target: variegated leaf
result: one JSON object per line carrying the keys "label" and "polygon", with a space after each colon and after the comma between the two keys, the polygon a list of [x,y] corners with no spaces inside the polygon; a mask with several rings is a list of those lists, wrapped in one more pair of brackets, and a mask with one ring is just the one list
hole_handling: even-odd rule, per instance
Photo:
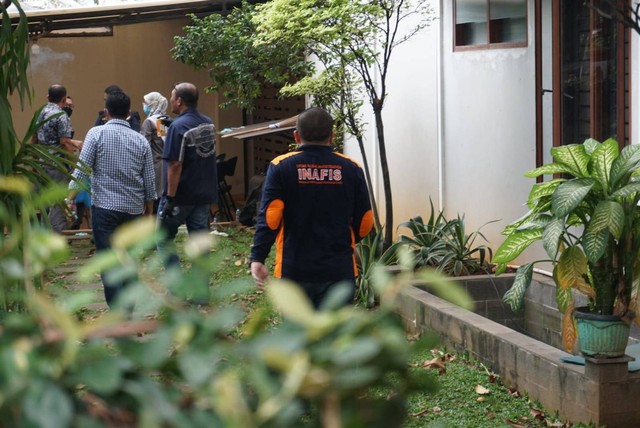
{"label": "variegated leaf", "polygon": [[537,229],[546,227],[554,218],[553,216],[546,214],[533,214],[530,218],[518,226],[517,230]]}
{"label": "variegated leaf", "polygon": [[557,284],[558,288],[577,288],[585,282],[583,276],[587,271],[587,258],[580,248],[576,246],[572,246],[563,251],[558,261],[557,267]]}
{"label": "variegated leaf", "polygon": [[572,173],[572,170],[565,165],[560,163],[550,163],[537,168],[533,170],[529,171],[524,174],[527,177],[531,178],[535,178],[542,175],[547,175],[567,173]]}
{"label": "variegated leaf", "polygon": [[550,181],[539,183],[533,185],[528,197],[528,205],[535,201],[543,197],[547,196],[551,196],[560,183],[565,182],[567,179],[555,179]]}
{"label": "variegated leaf", "polygon": [[595,150],[601,143],[598,141],[592,138],[587,138],[583,143],[584,149],[585,147],[585,152],[590,156],[592,155]]}
{"label": "variegated leaf", "polygon": [[494,273],[496,276],[500,275],[506,271],[507,265],[506,263],[500,263],[495,266]]}
{"label": "variegated leaf", "polygon": [[571,353],[577,341],[577,335],[575,323],[573,315],[574,308],[572,303],[567,308],[564,312],[562,323],[562,332],[563,344],[567,352]]}
{"label": "variegated leaf", "polygon": [[587,259],[592,262],[595,262],[603,256],[609,239],[610,233],[608,229],[604,229],[597,232],[587,229],[583,236],[583,245]]}
{"label": "variegated leaf", "polygon": [[612,198],[626,198],[640,192],[640,182],[632,182],[617,190],[613,193],[611,195]]}
{"label": "variegated leaf", "polygon": [[509,306],[513,312],[518,312],[522,310],[526,290],[531,283],[533,271],[533,264],[531,263],[520,266],[517,270],[514,282],[510,288],[503,297],[503,302]]}
{"label": "variegated leaf", "polygon": [[596,295],[596,292],[594,288],[589,284],[585,282],[581,282],[583,283],[578,283],[576,290],[581,293],[588,297],[590,299],[595,299]]}
{"label": "variegated leaf", "polygon": [[588,178],[584,178],[580,179],[575,179],[560,184],[552,196],[552,211],[556,217],[564,217],[578,206],[589,192],[595,183],[594,179]]}
{"label": "variegated leaf", "polygon": [[556,218],[547,224],[544,230],[542,240],[543,238],[543,246],[546,252],[551,259],[555,260],[558,250],[559,241],[564,231],[564,220]]}
{"label": "variegated leaf", "polygon": [[566,165],[572,175],[579,177],[585,177],[589,176],[589,172],[588,165],[590,161],[590,157],[586,152],[585,147],[581,144],[574,144],[572,145],[565,145],[552,148],[551,153],[555,161]]}
{"label": "variegated leaf", "polygon": [[591,157],[591,164],[592,176],[598,179],[603,189],[610,189],[610,176],[612,164],[619,155],[619,150],[618,143],[613,140],[609,139],[596,148]]}
{"label": "variegated leaf", "polygon": [[640,167],[640,145],[632,144],[623,148],[618,157],[614,162],[611,168],[611,182],[614,188],[624,184],[633,171]]}
{"label": "variegated leaf", "polygon": [[586,229],[596,233],[602,230],[608,229],[615,238],[618,239],[622,232],[624,225],[624,208],[618,202],[612,201],[600,201],[594,210],[593,215]]}
{"label": "variegated leaf", "polygon": [[[573,305],[573,296],[571,288],[564,288],[556,287],[556,301],[559,312],[564,312],[569,305]],[[555,274],[556,269],[554,269],[554,277],[558,277]],[[556,282],[557,284],[557,279]]]}
{"label": "variegated leaf", "polygon": [[507,263],[513,260],[517,257],[530,245],[534,242],[542,238],[542,229],[531,229],[533,230],[518,231],[513,233],[507,237],[497,250],[492,260],[495,263]]}

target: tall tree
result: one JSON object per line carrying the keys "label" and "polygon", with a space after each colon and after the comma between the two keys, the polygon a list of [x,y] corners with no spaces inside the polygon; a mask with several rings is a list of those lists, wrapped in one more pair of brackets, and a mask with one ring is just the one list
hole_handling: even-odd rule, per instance
{"label": "tall tree", "polygon": [[[333,102],[328,103],[349,132],[358,140],[368,178],[370,174],[366,155],[360,107],[365,103],[359,98],[362,92],[373,110],[385,199],[384,246],[390,245],[393,234],[393,203],[382,112],[387,94],[387,79],[394,49],[426,27],[433,18],[429,0],[361,0],[273,0],[256,6],[244,5],[244,12],[231,13],[225,22],[238,23],[241,16],[244,31],[237,31],[238,27],[227,28],[223,17],[211,17],[194,21],[194,25],[187,28],[187,36],[177,38],[174,54],[177,59],[197,67],[209,67],[211,77],[216,83],[211,89],[229,88],[224,95],[231,96],[248,92],[241,89],[250,83],[234,78],[236,67],[242,67],[242,76],[282,84],[286,93],[315,95],[327,102],[327,95],[333,95]],[[304,52],[305,65],[294,68],[293,72],[281,73],[286,66],[282,56],[289,60]],[[236,61],[225,53],[239,51],[243,53],[241,61]],[[226,34],[218,40],[209,40],[210,32]],[[232,48],[215,48],[223,39],[231,44]],[[235,103],[246,108],[243,97]],[[376,224],[380,226],[376,209]],[[213,46],[205,48],[210,41]]]}

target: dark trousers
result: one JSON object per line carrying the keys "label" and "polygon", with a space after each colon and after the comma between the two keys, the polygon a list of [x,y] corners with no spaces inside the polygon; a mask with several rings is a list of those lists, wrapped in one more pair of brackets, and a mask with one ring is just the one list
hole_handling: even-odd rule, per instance
{"label": "dark trousers", "polygon": [[351,279],[347,280],[318,282],[311,282],[303,281],[298,283],[303,289],[316,310],[322,308],[324,302],[327,296],[335,289],[342,286],[346,291],[346,293],[343,300],[341,300],[342,306],[345,306],[353,304],[355,295],[355,279]]}
{"label": "dark trousers", "polygon": [[[122,225],[141,216],[141,214],[130,214],[101,208],[92,206],[92,222],[93,236],[97,252],[108,250],[111,248],[111,238],[115,230]],[[126,280],[113,278],[113,274],[119,267],[114,267],[101,273],[101,278],[103,283],[105,299],[109,307],[112,307],[118,294],[133,278]]]}

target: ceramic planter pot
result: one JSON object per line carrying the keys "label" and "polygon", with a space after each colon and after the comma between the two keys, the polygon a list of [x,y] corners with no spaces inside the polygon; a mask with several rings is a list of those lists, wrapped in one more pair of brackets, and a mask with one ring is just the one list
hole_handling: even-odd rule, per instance
{"label": "ceramic planter pot", "polygon": [[629,336],[630,326],[622,320],[618,316],[593,314],[589,312],[589,307],[580,307],[575,309],[574,316],[576,320],[579,345],[581,351],[585,356],[612,358],[624,356]]}

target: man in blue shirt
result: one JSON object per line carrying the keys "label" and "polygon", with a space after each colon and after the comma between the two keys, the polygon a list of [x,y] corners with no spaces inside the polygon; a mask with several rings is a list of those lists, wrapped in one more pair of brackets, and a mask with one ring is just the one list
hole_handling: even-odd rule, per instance
{"label": "man in blue shirt", "polygon": [[[92,192],[92,223],[93,235],[97,252],[109,249],[112,235],[118,227],[144,214],[153,215],[153,203],[156,198],[153,158],[150,146],[144,136],[132,129],[126,119],[129,114],[131,102],[129,96],[122,92],[107,95],[106,104],[106,116],[108,120],[104,125],[91,128],[86,136],[83,148],[80,154],[80,161],[85,162],[92,170],[91,188]],[[111,279],[109,272],[103,272],[102,277],[106,302],[111,307],[120,291],[126,286],[125,281]],[[89,176],[83,169],[76,168],[72,175],[77,179],[69,183],[70,194],[67,203],[72,205],[79,190],[79,184]]]}
{"label": "man in blue shirt", "polygon": [[[215,128],[210,118],[198,112],[197,108],[199,95],[196,86],[191,83],[182,82],[174,85],[169,102],[172,112],[178,115],[168,128],[163,152],[163,195],[158,208],[159,227],[165,232],[166,238],[158,243],[158,251],[165,259],[165,266],[170,267],[179,266],[179,260],[174,247],[174,240],[180,225],[185,224],[189,233],[209,231],[210,205],[217,202],[217,180]],[[198,296],[188,296],[201,304],[208,302],[208,278],[205,287],[201,289]]]}

